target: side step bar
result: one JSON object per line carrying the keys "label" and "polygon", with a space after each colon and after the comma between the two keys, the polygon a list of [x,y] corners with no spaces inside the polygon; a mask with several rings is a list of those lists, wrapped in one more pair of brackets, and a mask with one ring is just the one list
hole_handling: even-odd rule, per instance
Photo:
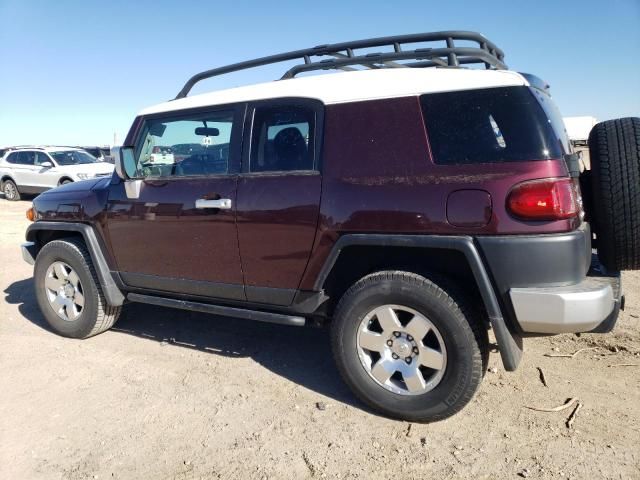
{"label": "side step bar", "polygon": [[258,311],[239,308],[202,303],[133,293],[129,293],[126,298],[132,302],[142,303],[185,310],[194,311],[229,317],[240,318],[258,321],[294,326],[304,326],[306,321],[304,317],[292,316],[284,314]]}

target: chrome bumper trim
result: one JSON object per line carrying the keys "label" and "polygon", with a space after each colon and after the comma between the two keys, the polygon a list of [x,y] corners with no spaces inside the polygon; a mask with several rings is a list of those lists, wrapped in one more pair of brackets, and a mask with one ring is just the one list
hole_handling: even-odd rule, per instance
{"label": "chrome bumper trim", "polygon": [[587,332],[592,330],[605,321],[615,308],[616,298],[620,291],[620,277],[588,277],[580,284],[563,287],[527,288],[512,288],[509,293],[517,319],[523,331],[527,333],[541,333],[550,334]]}

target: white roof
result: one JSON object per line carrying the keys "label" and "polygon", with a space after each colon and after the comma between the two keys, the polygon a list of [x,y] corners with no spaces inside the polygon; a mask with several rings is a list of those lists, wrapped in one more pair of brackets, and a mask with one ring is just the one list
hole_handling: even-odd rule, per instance
{"label": "white roof", "polygon": [[35,146],[23,146],[9,147],[15,150],[36,150],[49,152],[70,151],[77,151],[82,149],[74,147],[58,146],[39,146],[33,145]]}
{"label": "white roof", "polygon": [[325,104],[331,104],[418,95],[428,93],[508,86],[517,86],[528,85],[526,79],[516,72],[503,70],[455,69],[441,68],[389,68],[385,69],[353,71],[303,77],[286,80],[282,80],[205,93],[163,103],[141,110],[140,115],[172,111],[205,106],[225,104],[246,101],[286,97],[298,97],[318,99]]}
{"label": "white roof", "polygon": [[76,151],[83,150],[78,148],[72,147],[66,147],[60,146],[62,147],[51,146],[47,146],[42,149],[48,152],[53,152],[72,151]]}

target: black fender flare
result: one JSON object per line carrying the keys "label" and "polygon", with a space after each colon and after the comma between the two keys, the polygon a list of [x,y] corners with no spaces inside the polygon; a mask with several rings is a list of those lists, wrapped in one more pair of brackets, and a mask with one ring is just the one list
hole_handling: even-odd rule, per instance
{"label": "black fender flare", "polygon": [[37,241],[37,231],[77,232],[81,234],[84,240],[94,265],[96,272],[107,302],[111,306],[121,306],[126,298],[115,282],[112,276],[94,229],[89,225],[81,223],[39,221],[32,224],[27,228],[26,235],[26,240],[33,242],[40,248]]}
{"label": "black fender flare", "polygon": [[523,349],[522,337],[518,333],[511,330],[506,323],[497,297],[489,275],[478,250],[471,236],[401,235],[373,234],[347,234],[340,237],[335,243],[314,284],[314,291],[321,291],[326,280],[335,264],[340,253],[345,248],[351,246],[370,246],[445,249],[458,251],[463,253],[470,267],[479,290],[496,338],[504,367],[508,371],[515,371],[522,357]]}

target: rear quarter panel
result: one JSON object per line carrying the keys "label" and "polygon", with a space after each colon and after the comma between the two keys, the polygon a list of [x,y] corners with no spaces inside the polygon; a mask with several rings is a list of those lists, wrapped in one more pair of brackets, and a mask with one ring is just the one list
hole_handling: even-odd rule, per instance
{"label": "rear quarter panel", "polygon": [[[479,235],[557,233],[570,231],[578,227],[579,220],[527,222],[516,219],[507,212],[506,199],[513,186],[523,181],[540,178],[566,176],[567,170],[563,160],[550,160],[493,164],[457,165],[436,165],[431,155],[419,98],[419,96],[330,105],[326,107],[323,152],[323,183],[319,226],[310,263],[302,283],[302,288],[310,288],[337,238],[343,233],[386,233],[454,235],[466,234]],[[484,226],[458,227],[447,222],[446,203],[450,193],[461,189],[484,190],[490,193],[493,207],[489,221]]]}

